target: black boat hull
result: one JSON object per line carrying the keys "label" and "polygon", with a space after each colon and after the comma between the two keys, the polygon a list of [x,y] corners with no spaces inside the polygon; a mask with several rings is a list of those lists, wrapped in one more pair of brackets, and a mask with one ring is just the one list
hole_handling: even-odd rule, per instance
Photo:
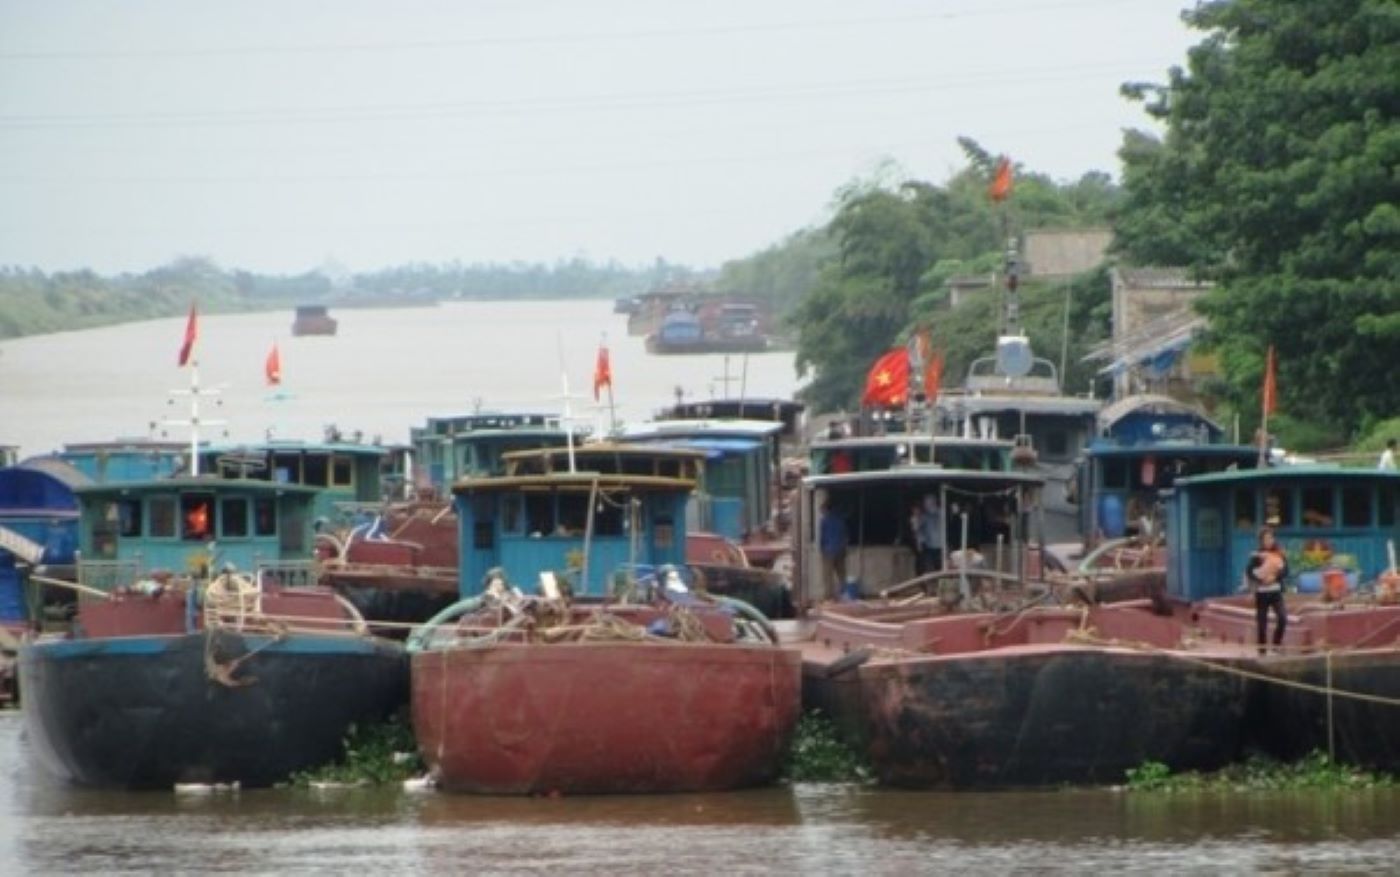
{"label": "black boat hull", "polygon": [[278,637],[218,633],[45,641],[23,645],[18,663],[30,746],[49,771],[80,785],[117,788],[167,788],[180,783],[237,783],[245,787],[268,786],[287,779],[290,774],[329,762],[341,755],[343,740],[352,723],[381,721],[408,703],[408,661],[400,645],[361,637],[296,634]]}

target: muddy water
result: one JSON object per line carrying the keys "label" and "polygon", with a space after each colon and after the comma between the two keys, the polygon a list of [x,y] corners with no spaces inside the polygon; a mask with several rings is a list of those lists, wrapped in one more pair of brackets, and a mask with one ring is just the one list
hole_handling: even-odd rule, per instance
{"label": "muddy water", "polygon": [[191,872],[420,874],[516,872],[583,873],[1076,873],[1394,873],[1400,854],[1400,793],[1393,791],[1165,796],[1098,790],[984,794],[918,793],[843,786],[799,785],[732,794],[654,797],[532,799],[480,798],[394,789],[326,792],[278,790],[207,794],[101,792],[66,788],[31,765],[19,715],[0,713],[0,873],[187,873]]}

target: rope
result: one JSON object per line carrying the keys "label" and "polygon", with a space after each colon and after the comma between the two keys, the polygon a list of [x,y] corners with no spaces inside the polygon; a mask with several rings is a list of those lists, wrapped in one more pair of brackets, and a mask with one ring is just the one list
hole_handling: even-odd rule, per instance
{"label": "rope", "polygon": [[204,664],[207,678],[230,688],[244,687],[256,683],[257,677],[250,677],[243,679],[235,679],[234,675],[243,663],[262,651],[281,641],[285,636],[280,633],[261,645],[236,658],[221,664],[214,658],[214,641],[220,630],[216,628],[206,631],[204,655]]}
{"label": "rope", "polygon": [[1066,640],[1104,646],[1118,646],[1160,655],[1228,674],[1331,697],[1335,696],[1390,706],[1400,706],[1400,698],[1395,698],[1335,688],[1330,685],[1330,673],[1332,650],[1326,651],[1329,685],[1318,685],[1286,679],[1185,654],[1177,650],[1165,649],[1146,643],[1131,641],[1107,640],[1097,636],[1089,628],[1068,632]]}

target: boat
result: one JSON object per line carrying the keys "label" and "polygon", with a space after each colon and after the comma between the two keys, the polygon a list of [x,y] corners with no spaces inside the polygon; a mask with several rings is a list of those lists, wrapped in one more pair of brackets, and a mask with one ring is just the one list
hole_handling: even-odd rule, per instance
{"label": "boat", "polygon": [[80,785],[116,788],[166,788],[189,782],[267,786],[340,757],[343,738],[354,724],[382,720],[407,703],[407,663],[402,645],[371,636],[360,613],[330,590],[315,585],[312,520],[315,488],[258,480],[182,475],[160,479],[91,485],[75,489],[80,509],[77,580],[65,585],[81,594],[75,618],[67,632],[28,638],[19,649],[19,673],[28,737],[37,759],[54,774]]}
{"label": "boat", "polygon": [[726,303],[710,307],[700,306],[695,310],[679,307],[668,312],[661,319],[655,331],[646,336],[645,345],[648,352],[655,354],[708,354],[719,353],[732,354],[765,352],[769,346],[769,339],[761,328],[757,306],[749,304]]}
{"label": "boat", "polygon": [[741,602],[707,595],[684,584],[685,506],[700,477],[703,454],[696,451],[598,443],[580,448],[525,451],[505,455],[505,474],[463,478],[453,488],[462,541],[462,599],[413,633],[409,641],[413,664],[413,720],[420,751],[442,789],[491,794],[581,794],[713,791],[763,784],[775,780],[801,707],[798,654],[780,646],[766,618]]}
{"label": "boat", "polygon": [[1075,608],[1048,606],[1002,612],[948,614],[934,599],[878,606],[856,603],[824,607],[803,643],[804,705],[832,716],[846,737],[869,759],[879,783],[906,788],[988,789],[1122,783],[1128,770],[1152,760],[1176,770],[1215,770],[1235,760],[1241,751],[1247,696],[1247,678],[1220,670],[1243,664],[1250,650],[1226,644],[1195,648],[1185,657],[1175,651],[1187,626],[1152,613],[1147,605],[1120,604]]}
{"label": "boat", "polygon": [[294,320],[291,329],[293,336],[322,335],[335,335],[338,327],[338,322],[329,315],[327,306],[320,304],[298,305],[295,310]]}
{"label": "boat", "polygon": [[791,592],[792,545],[789,516],[782,514],[785,500],[781,464],[783,422],[779,420],[745,420],[734,418],[672,419],[627,425],[613,435],[615,441],[654,447],[688,448],[703,453],[702,478],[690,502],[686,562],[705,578],[710,591],[747,600],[771,618],[790,618],[794,613]]}
{"label": "boat", "polygon": [[502,455],[513,451],[564,446],[581,435],[564,430],[555,416],[521,412],[476,412],[471,414],[428,418],[424,426],[412,428],[410,441],[415,467],[411,497],[357,506],[361,514],[320,535],[323,582],[344,595],[386,635],[406,636],[411,625],[423,622],[459,599],[458,564],[460,559],[458,521],[450,499],[450,485],[461,477],[503,472]]}
{"label": "boat", "polygon": [[1400,584],[1395,559],[1400,472],[1322,464],[1297,464],[1208,474],[1180,479],[1168,499],[1168,596],[1202,628],[1252,651],[1257,646],[1253,599],[1240,593],[1243,574],[1261,526],[1269,525],[1288,554],[1297,589],[1285,595],[1289,624],[1281,648],[1250,657],[1251,684],[1245,743],[1276,758],[1292,760],[1320,750],[1343,762],[1388,771],[1400,769]]}
{"label": "boat", "polygon": [[[1244,706],[1244,680],[1163,656],[1112,645],[1113,637],[1171,647],[1180,640],[1185,625],[1154,614],[1149,603],[1064,606],[1070,599],[1042,580],[1040,477],[1008,466],[1011,443],[997,441],[943,448],[941,440],[906,435],[832,440],[813,450],[816,473],[804,479],[798,518],[801,603],[814,608],[796,642],[803,653],[804,705],[832,715],[846,739],[869,759],[881,783],[916,788],[997,788],[1122,781],[1125,770],[1150,759],[1183,769],[1219,767],[1236,756]],[[822,505],[847,515],[849,579],[838,602],[822,578],[816,521]],[[915,553],[907,541],[909,509],[934,496],[947,526],[941,568],[917,572]],[[1211,656],[1225,662],[1243,657],[1239,647],[1223,647]],[[946,468],[935,461],[945,452],[963,466]],[[839,452],[849,458],[832,472],[831,458]]]}

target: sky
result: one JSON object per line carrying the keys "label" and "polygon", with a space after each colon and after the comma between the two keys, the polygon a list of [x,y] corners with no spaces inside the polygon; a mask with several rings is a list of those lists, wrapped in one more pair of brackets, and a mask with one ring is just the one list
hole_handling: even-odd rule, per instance
{"label": "sky", "polygon": [[1140,107],[1118,95],[1122,81],[1161,81],[1200,37],[1179,21],[1184,0],[669,0],[238,0],[0,0],[0,265],[112,273],[147,270],[182,256],[208,257],[223,267],[289,275],[328,266],[359,272],[408,263],[550,262],[576,258],[638,266],[657,260],[705,268],[748,255],[829,218],[834,194],[852,180],[895,175],[942,183],[966,163],[956,138],[966,135],[1032,170],[1070,181],[1093,169],[1119,176],[1116,152],[1124,128],[1154,129]]}

